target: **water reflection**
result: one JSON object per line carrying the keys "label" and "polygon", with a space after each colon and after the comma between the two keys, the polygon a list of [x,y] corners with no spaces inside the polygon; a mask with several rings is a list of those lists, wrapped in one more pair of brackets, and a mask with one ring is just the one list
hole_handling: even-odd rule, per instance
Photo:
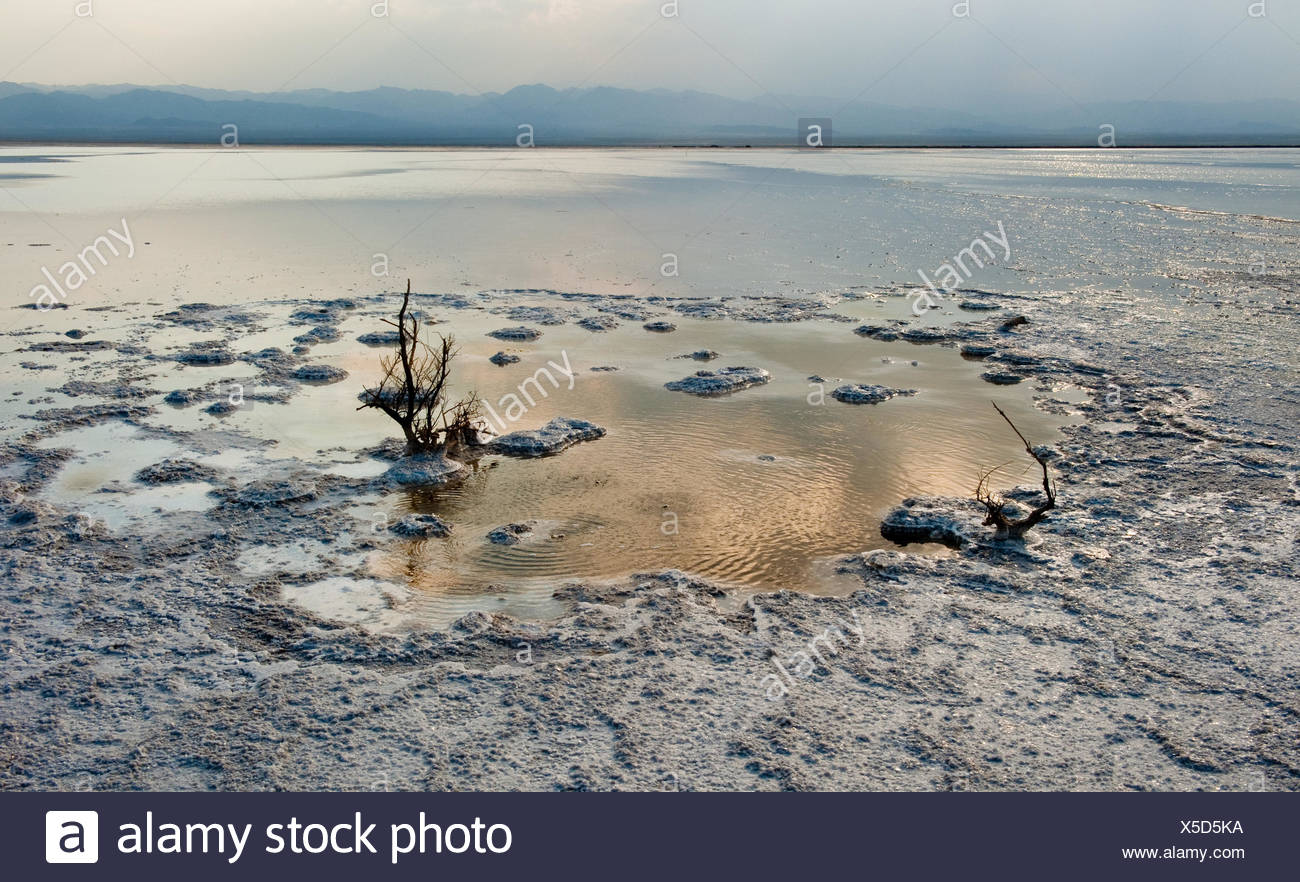
{"label": "water reflection", "polygon": [[[434,513],[455,526],[451,538],[401,543],[371,560],[375,574],[409,582],[416,616],[444,622],[472,608],[499,608],[523,615],[547,615],[551,590],[568,579],[615,579],[630,573],[677,567],[738,588],[844,591],[821,561],[829,556],[888,546],[878,535],[879,516],[902,498],[919,493],[970,494],[979,468],[1011,461],[1005,480],[1015,482],[1021,449],[987,402],[995,395],[1036,442],[1053,440],[1059,420],[1032,409],[1030,384],[997,391],[979,379],[980,367],[948,348],[862,340],[840,323],[816,322],[781,327],[681,320],[676,335],[650,335],[634,325],[597,335],[569,326],[547,328],[541,342],[520,348],[524,361],[502,370],[485,359],[499,344],[478,342],[479,329],[501,324],[490,316],[456,315],[450,321],[465,344],[463,381],[489,397],[509,389],[564,349],[578,370],[574,388],[554,390],[519,423],[532,428],[559,414],[593,420],[609,429],[606,437],[539,460],[484,458],[460,487],[405,492],[399,501],[401,512]],[[700,364],[671,356],[707,346],[729,354],[713,364],[756,364],[774,372],[773,383],[716,400],[666,392],[661,383],[699,369]],[[814,373],[830,381],[877,382],[919,390],[917,395],[872,407],[814,402]],[[534,530],[517,545],[494,545],[484,538],[492,528],[530,521]],[[619,372],[592,373],[589,366],[615,361]]]}

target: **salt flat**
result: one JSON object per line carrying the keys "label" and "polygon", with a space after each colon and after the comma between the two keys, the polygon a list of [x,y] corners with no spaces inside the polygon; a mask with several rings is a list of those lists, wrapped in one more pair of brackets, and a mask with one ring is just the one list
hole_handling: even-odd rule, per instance
{"label": "salt flat", "polygon": [[[0,318],[3,512],[3,786],[125,788],[1294,789],[1300,777],[1294,571],[1297,532],[1295,343],[1300,167],[1296,151],[942,153],[727,151],[258,151],[273,177],[237,154],[89,149],[15,190],[29,208],[0,213],[0,263],[14,291]],[[463,343],[460,382],[498,400],[551,361],[573,366],[574,383],[539,386],[516,428],[535,429],[558,416],[589,420],[608,432],[538,461],[487,457],[462,484],[430,492],[392,489],[382,417],[353,410],[378,353],[357,338],[380,329],[406,276],[416,278],[417,306]],[[1003,484],[1033,483],[1032,469],[989,401],[993,397],[1052,455],[1062,506],[1021,548],[982,542],[966,501],[977,470],[1010,461]],[[108,263],[55,310],[32,309],[31,289],[121,218],[129,219],[136,256]],[[916,318],[917,277],[1001,222],[1012,252]],[[961,546],[895,546],[878,535],[887,511],[915,496],[975,537]],[[663,384],[732,365],[769,370],[771,382],[712,399],[674,393]],[[854,383],[917,391],[867,406],[836,402],[831,391]],[[409,539],[387,528],[414,512],[450,523],[448,538]],[[502,547],[484,538],[493,527],[533,520],[529,540]],[[487,333],[518,324],[539,330],[537,339],[502,343]],[[303,382],[303,366],[331,366],[330,382]],[[981,380],[989,370],[1020,376],[1014,387]],[[705,348],[721,354],[706,366],[680,357]],[[505,346],[522,360],[500,367],[488,359]]]}

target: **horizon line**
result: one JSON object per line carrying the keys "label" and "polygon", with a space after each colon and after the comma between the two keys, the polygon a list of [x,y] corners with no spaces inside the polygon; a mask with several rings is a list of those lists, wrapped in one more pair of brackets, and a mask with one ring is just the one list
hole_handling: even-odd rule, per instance
{"label": "horizon line", "polygon": [[908,150],[960,151],[981,150],[1066,150],[1104,153],[1146,150],[1300,150],[1300,137],[1294,143],[1229,143],[1225,142],[1169,143],[1149,142],[1106,147],[1073,143],[1017,143],[951,144],[905,143],[829,145],[815,148],[791,144],[767,143],[748,144],[618,143],[560,143],[523,147],[498,143],[473,143],[341,142],[293,141],[241,142],[238,147],[227,147],[207,141],[186,140],[162,141],[39,139],[0,139],[0,148],[49,146],[193,148],[238,152],[247,148],[346,149],[382,150],[500,150],[504,151],[551,150],[785,150],[808,153],[850,150],[863,151]]}

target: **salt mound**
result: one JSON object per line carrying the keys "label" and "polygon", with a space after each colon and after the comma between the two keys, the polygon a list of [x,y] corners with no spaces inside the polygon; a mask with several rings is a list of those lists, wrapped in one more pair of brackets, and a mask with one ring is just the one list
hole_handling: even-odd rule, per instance
{"label": "salt mound", "polygon": [[580,442],[599,438],[607,434],[605,429],[590,422],[571,418],[557,417],[538,430],[514,432],[496,439],[487,446],[491,452],[523,457],[535,457],[553,454]]}
{"label": "salt mound", "polygon": [[451,534],[452,526],[435,515],[420,514],[422,515],[407,515],[388,528],[390,531],[407,538],[427,538],[432,537],[443,538]]}
{"label": "salt mound", "polygon": [[403,457],[385,472],[383,479],[386,483],[402,487],[415,486],[443,486],[449,483],[465,470],[464,464],[451,459],[441,452]]}
{"label": "salt mound", "polygon": [[532,525],[525,523],[514,523],[499,527],[489,532],[486,538],[494,544],[507,545],[514,545],[518,543],[521,537],[532,533]]}
{"label": "salt mound", "polygon": [[358,336],[357,340],[364,345],[371,346],[383,346],[396,345],[400,339],[399,331],[380,331],[368,332]]}
{"label": "salt mound", "polygon": [[488,332],[488,336],[501,340],[518,341],[533,341],[541,337],[541,332],[534,329],[523,326],[499,329],[494,331]]}
{"label": "salt mound", "polygon": [[771,374],[764,369],[749,367],[730,367],[715,371],[702,371],[678,381],[667,383],[666,389],[702,396],[714,396],[727,394],[753,386],[765,384],[771,380]]}
{"label": "salt mound", "polygon": [[293,373],[293,377],[298,380],[304,382],[328,384],[338,382],[347,378],[348,374],[345,370],[330,365],[320,364],[309,364],[297,368]]}
{"label": "salt mound", "polygon": [[894,389],[880,385],[858,384],[851,384],[836,388],[831,392],[831,396],[841,402],[852,404],[879,404],[894,397],[915,395],[917,390],[910,390]]}

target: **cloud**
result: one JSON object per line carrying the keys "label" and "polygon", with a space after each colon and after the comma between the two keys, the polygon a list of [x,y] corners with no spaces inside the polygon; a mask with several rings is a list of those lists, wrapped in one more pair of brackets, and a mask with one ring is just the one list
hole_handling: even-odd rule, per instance
{"label": "cloud", "polygon": [[745,98],[771,92],[955,108],[979,102],[1081,102],[1158,97],[1226,101],[1300,95],[1300,4],[1268,3],[1266,18],[1249,18],[1247,0],[1098,0],[1046,3],[1036,0],[972,0],[970,18],[954,18],[951,0],[812,0],[762,3],[751,0],[682,0],[678,19],[660,17],[661,0],[390,0],[387,19],[372,17],[373,0],[231,0],[179,3],[169,0],[95,0],[93,22],[73,19],[73,2],[7,0],[0,38],[0,78],[44,83],[180,83],[234,89],[267,90],[282,86],[363,89],[384,85],[457,91],[505,90],[522,83],[545,82],[560,87],[582,83],[644,88],[698,89]]}

